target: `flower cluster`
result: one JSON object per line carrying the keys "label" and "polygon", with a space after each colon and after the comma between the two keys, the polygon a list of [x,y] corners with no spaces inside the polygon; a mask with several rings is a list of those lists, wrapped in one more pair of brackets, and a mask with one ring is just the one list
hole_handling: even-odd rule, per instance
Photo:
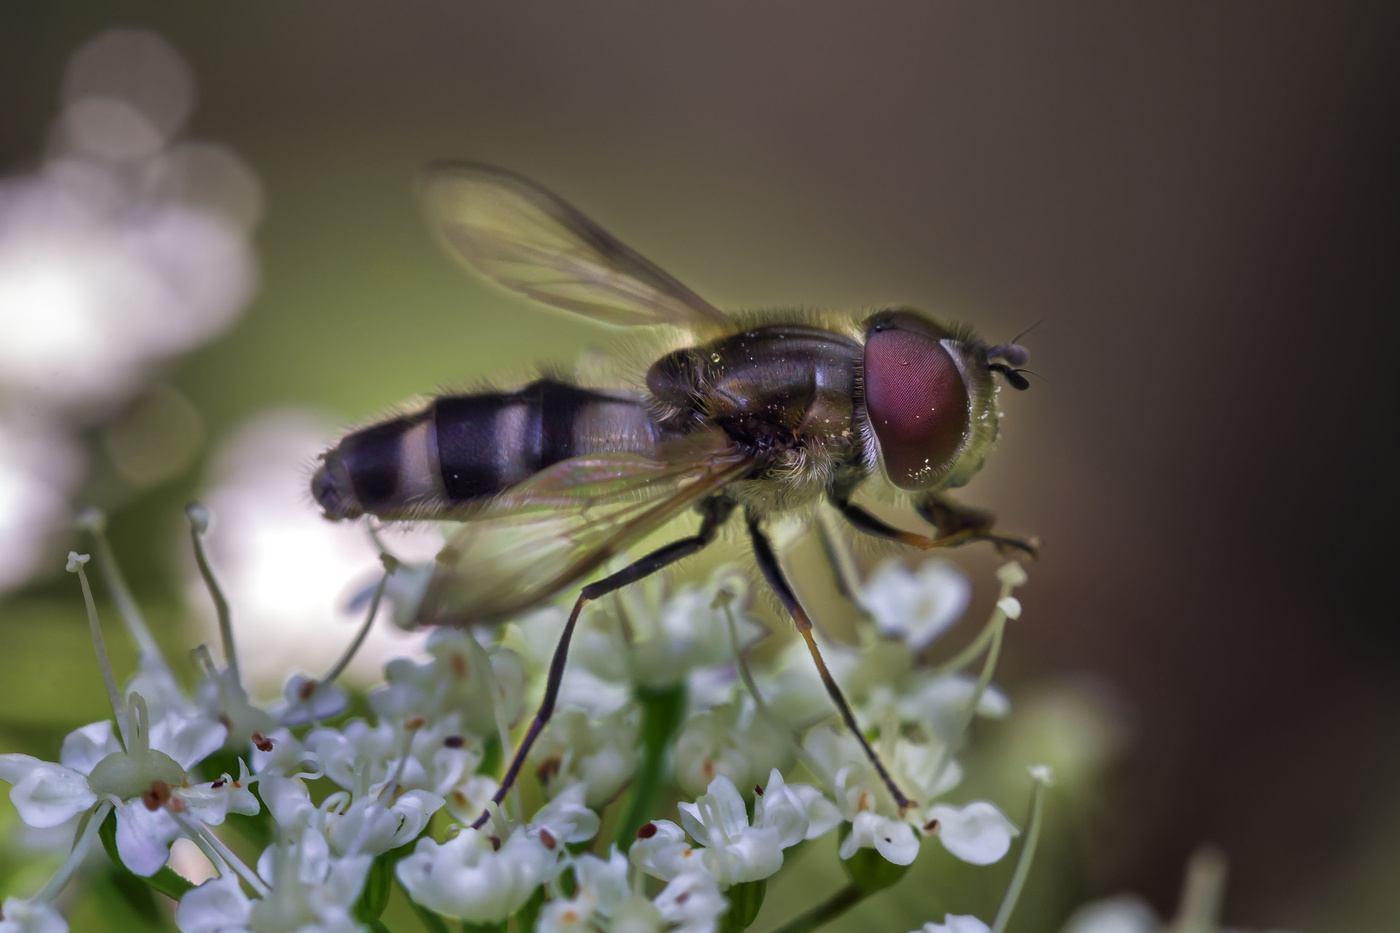
{"label": "flower cluster", "polygon": [[[656,577],[588,607],[576,633],[558,708],[529,756],[525,780],[495,805],[499,771],[538,696],[564,613],[553,606],[495,630],[435,630],[423,658],[388,662],[382,683],[358,704],[335,683],[364,631],[327,673],[295,675],[273,702],[257,702],[242,683],[230,614],[203,555],[206,510],[190,508],[197,560],[220,611],[222,665],[208,647],[195,650],[201,676],[190,690],[178,683],[125,591],[95,514],[84,519],[124,624],[139,649],[140,671],[121,689],[112,673],[81,553],[69,556],[80,581],[113,718],[80,728],[65,738],[56,763],[18,754],[0,755],[0,774],[22,821],[35,828],[72,824],[75,843],[62,868],[38,894],[4,901],[2,933],[65,931],[55,900],[99,838],[123,868],[176,900],[175,923],[185,933],[376,930],[392,890],[401,889],[432,930],[451,918],[470,929],[564,931],[744,930],[757,915],[766,885],[798,846],[835,832],[856,900],[889,885],[912,864],[928,837],[965,862],[985,866],[1006,857],[1021,829],[986,800],[947,801],[964,777],[957,758],[974,716],[1006,716],[1010,703],[990,682],[1006,626],[1022,612],[1013,592],[1026,578],[1016,563],[1000,569],[1001,594],[991,619],[973,643],[939,667],[921,662],[922,649],[964,611],[969,585],[949,564],[884,564],[864,584],[860,647],[821,641],[830,668],[845,688],[863,731],[900,788],[918,804],[899,808],[857,738],[832,724],[834,710],[802,645],[753,670],[747,653],[766,631],[747,611],[747,579],[732,566],[675,591]],[[412,602],[421,591],[422,571],[387,556],[363,624],[367,630],[383,602]],[[1033,806],[1006,914],[1028,870],[1049,771],[1033,769]],[[170,866],[172,842],[188,839],[208,861],[208,878],[196,885]],[[927,929],[987,929],[970,917]],[[490,817],[478,830],[469,825],[485,809]]]}

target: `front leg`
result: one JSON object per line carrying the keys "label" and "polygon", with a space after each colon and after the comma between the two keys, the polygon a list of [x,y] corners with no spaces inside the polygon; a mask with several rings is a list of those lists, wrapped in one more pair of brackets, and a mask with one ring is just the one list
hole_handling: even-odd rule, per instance
{"label": "front leg", "polygon": [[1018,552],[1031,559],[1038,557],[1038,539],[1024,539],[993,533],[995,517],[988,511],[959,505],[939,494],[927,494],[917,498],[913,504],[918,515],[938,530],[940,538],[958,538],[952,544],[960,544],[975,541],[990,541],[1000,554],[1009,557]]}
{"label": "front leg", "polygon": [[935,494],[924,495],[914,501],[915,511],[926,521],[937,529],[937,535],[930,536],[904,530],[890,525],[850,499],[850,493],[840,493],[832,497],[831,502],[856,529],[866,534],[923,549],[959,546],[976,541],[990,541],[1003,556],[1019,551],[1032,559],[1037,555],[1037,543],[992,532],[994,517],[989,513],[959,506]]}

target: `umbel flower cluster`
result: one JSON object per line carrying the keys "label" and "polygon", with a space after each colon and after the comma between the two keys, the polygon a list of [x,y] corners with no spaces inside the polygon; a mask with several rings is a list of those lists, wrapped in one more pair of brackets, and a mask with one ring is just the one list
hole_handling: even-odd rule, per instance
{"label": "umbel flower cluster", "polygon": [[[939,667],[921,663],[922,651],[966,609],[969,583],[947,563],[882,564],[858,591],[866,613],[858,648],[823,641],[823,651],[873,746],[914,805],[901,813],[853,736],[843,730],[802,645],[753,670],[746,657],[763,629],[747,611],[747,576],[734,566],[718,569],[706,582],[673,590],[654,578],[589,607],[576,632],[558,710],[531,754],[529,784],[490,804],[517,730],[533,710],[565,614],[553,607],[491,630],[438,629],[427,639],[427,660],[397,659],[384,666],[384,683],[354,702],[336,681],[385,601],[402,617],[419,591],[427,571],[383,555],[384,572],[369,597],[363,626],[330,672],[293,676],[276,702],[259,703],[243,688],[230,612],[203,555],[206,510],[190,508],[194,552],[218,610],[222,650],[195,649],[200,676],[190,689],[179,684],[123,583],[96,514],[85,517],[96,566],[138,654],[138,673],[120,688],[112,671],[88,576],[89,554],[70,553],[67,568],[78,576],[113,716],[68,734],[54,763],[19,754],[0,754],[0,776],[21,819],[32,828],[72,827],[72,848],[58,872],[36,894],[4,900],[0,933],[63,933],[62,893],[100,842],[117,865],[175,901],[174,924],[184,933],[384,931],[388,900],[401,890],[427,930],[635,933],[745,930],[757,916],[767,886],[798,846],[835,832],[849,884],[780,927],[787,933],[813,929],[900,878],[925,844],[940,845],[963,861],[984,866],[1006,857],[1021,830],[992,802],[946,803],[963,778],[958,756],[974,716],[1005,717],[1010,703],[990,682],[1007,625],[1022,614],[1013,590],[1027,579],[1017,563],[999,569],[1000,597],[981,635]],[[1049,769],[1032,767],[1030,816],[1008,894],[992,921],[957,915],[923,926],[930,933],[1002,931],[1030,866]],[[169,865],[173,842],[191,842],[213,867],[197,885]],[[469,826],[485,807],[491,818],[478,830]]]}

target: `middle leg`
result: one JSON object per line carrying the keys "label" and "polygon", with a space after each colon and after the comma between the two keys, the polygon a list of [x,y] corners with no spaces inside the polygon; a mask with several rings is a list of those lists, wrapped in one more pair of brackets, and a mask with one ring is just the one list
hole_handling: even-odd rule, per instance
{"label": "middle leg", "polygon": [[915,804],[899,788],[863,734],[845,697],[826,665],[814,640],[811,621],[786,580],[775,552],[757,517],[751,512],[746,512],[745,519],[758,565],[766,580],[792,617],[812,656],[824,685],[847,727],[856,738],[901,812]]}

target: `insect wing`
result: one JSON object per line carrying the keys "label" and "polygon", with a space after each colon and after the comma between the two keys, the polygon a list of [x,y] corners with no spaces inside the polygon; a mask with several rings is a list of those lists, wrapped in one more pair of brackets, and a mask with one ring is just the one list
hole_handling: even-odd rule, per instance
{"label": "insect wing", "polygon": [[425,210],[452,254],[497,284],[549,305],[611,324],[628,325],[667,324],[686,328],[727,321],[725,315],[667,273],[619,241],[566,202],[524,178],[499,169],[473,163],[449,162],[429,166],[422,183]]}
{"label": "insect wing", "polygon": [[750,469],[751,460],[727,449],[718,449],[699,459],[666,461],[625,454],[578,457],[555,464],[497,498],[463,524],[437,558],[433,577],[417,616],[421,624],[470,624],[502,621],[544,603]]}

